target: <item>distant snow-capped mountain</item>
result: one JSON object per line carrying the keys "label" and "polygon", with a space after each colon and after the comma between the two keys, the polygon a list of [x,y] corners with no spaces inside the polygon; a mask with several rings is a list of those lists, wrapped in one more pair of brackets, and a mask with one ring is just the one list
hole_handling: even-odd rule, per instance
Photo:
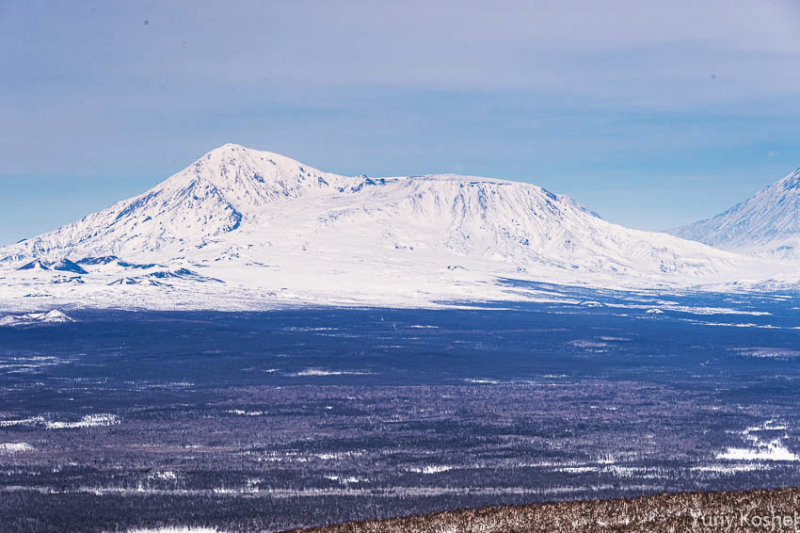
{"label": "distant snow-capped mountain", "polygon": [[283,156],[229,144],[212,151],[151,190],[51,232],[0,249],[0,280],[5,294],[34,301],[79,302],[83,305],[138,305],[164,307],[183,305],[211,307],[267,305],[273,303],[417,304],[439,300],[505,299],[520,297],[504,280],[516,279],[615,287],[687,286],[764,274],[764,263],[664,234],[633,230],[609,223],[568,197],[555,194],[533,185],[488,178],[448,175],[373,178],[365,176],[347,177],[320,171]]}
{"label": "distant snow-capped mountain", "polygon": [[8,315],[0,317],[0,327],[5,326],[16,326],[14,327],[58,323],[73,322],[74,320],[58,310],[53,310],[48,312],[30,313],[19,315]]}
{"label": "distant snow-capped mountain", "polygon": [[787,176],[726,211],[709,219],[670,231],[674,235],[724,249],[755,255],[773,256],[780,258],[800,258],[800,168]]}

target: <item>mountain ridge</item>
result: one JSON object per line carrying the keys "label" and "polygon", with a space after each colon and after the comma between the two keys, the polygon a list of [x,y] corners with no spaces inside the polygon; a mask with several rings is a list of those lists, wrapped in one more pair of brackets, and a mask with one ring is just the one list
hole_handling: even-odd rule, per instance
{"label": "mountain ridge", "polygon": [[[52,231],[0,249],[0,282],[26,298],[109,299],[124,293],[150,302],[165,297],[142,290],[158,287],[199,306],[237,293],[242,301],[345,302],[386,303],[500,299],[520,296],[498,280],[515,279],[606,287],[681,287],[757,278],[764,264],[665,234],[629,229],[606,221],[575,200],[531,184],[498,179],[446,174],[391,177],[343,176],[315,169],[285,156],[226,143],[149,190]],[[15,269],[35,259],[49,262],[72,261],[88,273],[78,275],[49,271],[22,272]],[[197,284],[204,279],[220,280],[224,290],[216,283]],[[194,275],[170,275],[184,269]]]}
{"label": "mountain ridge", "polygon": [[800,257],[800,167],[778,181],[763,188],[750,197],[719,214],[683,227],[669,230],[670,234],[727,250],[749,254],[789,259]]}

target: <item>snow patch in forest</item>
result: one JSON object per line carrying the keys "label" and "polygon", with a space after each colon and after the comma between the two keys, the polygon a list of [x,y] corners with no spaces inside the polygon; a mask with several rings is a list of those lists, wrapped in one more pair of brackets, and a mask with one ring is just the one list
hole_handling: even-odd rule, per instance
{"label": "snow patch in forest", "polygon": [[69,429],[93,427],[107,426],[119,424],[120,422],[116,415],[110,414],[93,414],[83,416],[79,421],[71,422],[65,422],[59,421],[46,423],[47,429]]}

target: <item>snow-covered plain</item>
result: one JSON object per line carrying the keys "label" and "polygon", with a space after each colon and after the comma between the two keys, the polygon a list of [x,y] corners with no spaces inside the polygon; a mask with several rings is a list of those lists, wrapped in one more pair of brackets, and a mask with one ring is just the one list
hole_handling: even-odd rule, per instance
{"label": "snow-covered plain", "polygon": [[0,443],[0,453],[14,453],[32,451],[34,448],[30,444],[21,442],[16,442],[12,443]]}
{"label": "snow-covered plain", "polygon": [[743,439],[751,445],[747,447],[730,447],[724,452],[717,455],[717,459],[736,461],[789,461],[793,462],[800,461],[800,457],[788,449],[783,441],[786,435],[780,435],[768,440],[758,435],[762,432],[784,432],[786,427],[769,420],[762,425],[747,428],[741,432]]}
{"label": "snow-covered plain", "polygon": [[363,176],[347,177],[320,171],[279,155],[228,144],[206,154],[196,162],[145,193],[46,234],[0,248],[0,309],[45,310],[58,306],[170,309],[260,309],[291,305],[345,305],[432,306],[446,302],[541,299],[542,295],[501,282],[508,279],[615,288],[749,287],[782,276],[794,280],[786,265],[774,260],[745,257],[661,233],[644,232],[609,223],[575,201],[533,185],[490,178],[450,175],[374,178]]}

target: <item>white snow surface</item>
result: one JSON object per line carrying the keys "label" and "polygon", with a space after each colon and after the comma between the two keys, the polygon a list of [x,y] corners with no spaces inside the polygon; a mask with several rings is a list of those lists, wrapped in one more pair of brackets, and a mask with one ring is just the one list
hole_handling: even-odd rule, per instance
{"label": "white snow surface", "polygon": [[748,461],[790,461],[795,462],[799,460],[798,456],[790,451],[779,441],[767,443],[757,449],[743,448],[729,448],[723,453],[717,455],[717,459]]}
{"label": "white snow surface", "polygon": [[46,429],[70,429],[116,425],[120,423],[118,418],[112,414],[93,414],[83,416],[79,421],[67,422],[60,421],[50,422],[46,422]]}
{"label": "white snow surface", "polygon": [[52,310],[47,312],[36,312],[17,315],[12,315],[0,316],[0,326],[24,326],[42,324],[59,323],[72,322],[74,320],[59,310]]}
{"label": "white snow surface", "polygon": [[746,254],[784,259],[800,259],[800,168],[780,180],[759,191],[754,195],[724,212],[711,218],[671,231],[676,236],[697,241],[723,249],[735,251]]}
{"label": "white snow surface", "polygon": [[489,178],[449,175],[373,178],[363,176],[349,177],[323,172],[277,154],[226,143],[147,192],[48,233],[0,249],[0,308],[33,310],[65,305],[80,307],[257,309],[289,305],[356,305],[435,306],[437,302],[542,299],[533,290],[510,287],[499,280],[513,279],[610,288],[674,288],[758,284],[785,274],[786,266],[774,260],[749,258],[665,234],[633,230],[606,221],[568,197],[551,193],[535,185]]}
{"label": "white snow surface", "polygon": [[0,453],[12,453],[25,452],[35,450],[30,444],[26,443],[18,442],[13,443],[0,443]]}
{"label": "white snow surface", "polygon": [[761,436],[761,432],[784,432],[787,427],[772,420],[768,420],[763,425],[747,428],[741,432],[742,438],[750,445],[746,447],[728,447],[725,452],[717,454],[716,459],[735,461],[781,461],[796,462],[800,461],[800,457],[788,449],[783,442],[787,435],[778,436],[769,440]]}

